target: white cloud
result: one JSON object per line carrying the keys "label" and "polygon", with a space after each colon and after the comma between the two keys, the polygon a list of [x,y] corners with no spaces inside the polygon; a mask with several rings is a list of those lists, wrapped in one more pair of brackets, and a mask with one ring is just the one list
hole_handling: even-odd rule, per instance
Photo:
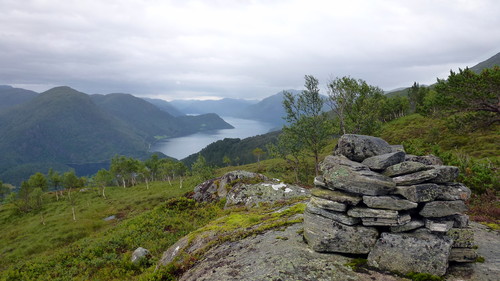
{"label": "white cloud", "polygon": [[304,74],[316,75],[324,84],[329,77],[350,75],[386,89],[412,85],[413,81],[432,84],[436,77],[446,76],[450,68],[470,66],[493,55],[500,50],[500,3],[494,0],[386,1],[353,0],[349,1],[298,0],[294,1],[228,1],[166,1],[154,0],[88,1],[52,0],[14,1],[0,0],[3,15],[0,19],[0,83],[30,85],[37,90],[55,85],[68,85],[89,93],[127,92],[152,96],[157,95],[182,98],[207,96],[226,97],[261,98],[283,89],[302,87]]}

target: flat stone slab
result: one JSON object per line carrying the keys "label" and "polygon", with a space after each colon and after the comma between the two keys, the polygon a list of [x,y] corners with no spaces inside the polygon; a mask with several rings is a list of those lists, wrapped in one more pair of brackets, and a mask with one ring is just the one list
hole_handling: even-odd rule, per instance
{"label": "flat stone slab", "polygon": [[319,197],[311,196],[310,202],[313,206],[324,209],[334,211],[341,212],[345,212],[347,208],[346,204],[333,201],[325,199]]}
{"label": "flat stone slab", "polygon": [[417,172],[410,174],[403,175],[395,177],[392,178],[396,185],[401,186],[410,185],[414,185],[422,183],[433,180],[434,179],[438,176],[438,172],[434,169],[430,169],[432,170],[426,170]]}
{"label": "flat stone slab", "polygon": [[363,201],[368,207],[373,208],[381,209],[396,210],[405,210],[417,208],[418,204],[414,202],[394,196],[363,196]]}
{"label": "flat stone slab", "polygon": [[354,208],[348,210],[347,214],[352,217],[365,218],[382,218],[397,219],[399,214],[398,211],[391,210],[387,210],[375,209],[358,207],[354,207]]}
{"label": "flat stone slab", "polygon": [[358,254],[365,254],[369,253],[376,241],[379,233],[375,228],[360,226],[348,226],[337,222],[331,219],[305,212],[304,215],[304,237],[312,250],[319,252],[332,252]]}
{"label": "flat stone slab", "polygon": [[438,194],[436,198],[438,200],[452,201],[457,200],[461,200],[465,201],[469,199],[471,195],[471,191],[468,187],[461,183],[447,183],[443,185],[439,185],[439,190]]}
{"label": "flat stone slab", "polygon": [[321,198],[333,201],[350,205],[357,205],[360,201],[361,203],[362,198],[361,196],[354,194],[350,194],[345,192],[327,189],[325,188],[314,188],[310,190],[311,194],[312,195]]}
{"label": "flat stone slab", "polygon": [[432,166],[437,172],[437,177],[432,180],[433,182],[437,183],[441,183],[452,182],[457,178],[459,174],[459,170],[458,167],[452,166],[434,165]]}
{"label": "flat stone slab", "polygon": [[368,158],[367,158],[361,163],[367,166],[372,170],[378,171],[382,171],[386,169],[388,167],[399,163],[404,161],[405,156],[405,152],[391,152],[393,153],[389,153],[375,156]]}
{"label": "flat stone slab", "polygon": [[362,224],[365,226],[397,226],[406,224],[411,221],[411,216],[408,214],[401,214],[396,218],[374,218],[370,217],[366,218],[361,218],[362,220]]}
{"label": "flat stone slab", "polygon": [[454,201],[436,201],[425,203],[423,209],[418,213],[424,217],[442,217],[454,215],[463,213],[467,211],[467,207],[464,202],[460,200]]}
{"label": "flat stone slab", "polygon": [[341,223],[347,225],[355,225],[360,223],[361,221],[359,218],[351,217],[342,212],[339,212],[329,211],[315,206],[310,203],[307,204],[304,214],[305,213],[309,213],[325,217]]}
{"label": "flat stone slab", "polygon": [[419,156],[407,154],[405,158],[405,162],[406,161],[418,162],[427,165],[443,165],[443,164],[442,160],[438,157],[433,155]]}
{"label": "flat stone slab", "polygon": [[327,188],[332,189],[337,189],[346,191],[352,193],[367,195],[384,195],[390,193],[395,189],[396,185],[391,178],[369,170],[366,166],[349,160],[339,156],[327,156],[320,166]]}
{"label": "flat stone slab", "polygon": [[391,166],[386,168],[383,172],[383,174],[387,176],[392,177],[409,174],[421,171],[426,170],[432,169],[432,166],[427,165],[417,162],[409,161],[405,161],[407,162],[402,162]]}
{"label": "flat stone slab", "polygon": [[455,262],[466,263],[471,262],[475,262],[478,256],[477,252],[475,249],[469,248],[452,248],[450,252],[449,259],[449,261]]}
{"label": "flat stone slab", "polygon": [[392,151],[392,147],[384,140],[380,138],[371,136],[363,135],[349,134],[345,134],[340,137],[334,151],[334,155],[343,155],[350,159],[355,161],[360,162],[367,158],[374,156],[393,152]]}
{"label": "flat stone slab", "polygon": [[422,184],[407,186],[397,186],[394,193],[401,195],[407,199],[413,202],[427,202],[435,200],[439,193],[439,188],[437,184],[427,183]]}
{"label": "flat stone slab", "polygon": [[417,229],[422,227],[426,225],[425,224],[423,220],[412,220],[407,223],[402,225],[392,226],[390,227],[390,231],[396,233],[401,232],[405,232]]}
{"label": "flat stone slab", "polygon": [[425,227],[431,231],[434,232],[443,232],[441,233],[448,232],[453,227],[454,223],[453,221],[437,221],[429,219],[425,219]]}
{"label": "flat stone slab", "polygon": [[451,248],[452,240],[446,237],[442,238],[438,236],[426,233],[383,233],[377,242],[368,256],[368,265],[384,270],[399,272],[403,274],[414,272],[427,273],[440,276],[445,275],[448,265],[448,258]]}
{"label": "flat stone slab", "polygon": [[452,228],[445,234],[449,237],[454,240],[452,247],[465,248],[471,248],[475,246],[474,241],[474,231],[470,228]]}

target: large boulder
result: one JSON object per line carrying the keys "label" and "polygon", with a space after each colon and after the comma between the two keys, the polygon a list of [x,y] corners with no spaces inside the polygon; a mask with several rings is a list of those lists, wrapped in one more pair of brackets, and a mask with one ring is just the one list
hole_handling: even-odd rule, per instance
{"label": "large boulder", "polygon": [[340,137],[334,151],[334,155],[343,155],[350,159],[354,161],[361,162],[365,159],[374,156],[393,152],[392,147],[383,139],[371,136],[351,134],[346,134]]}
{"label": "large boulder", "polygon": [[276,181],[267,181],[262,183],[252,184],[241,184],[233,186],[226,196],[226,207],[237,205],[243,205],[249,207],[263,203],[270,203],[288,200],[292,198],[309,196],[309,191],[299,186],[287,184]]}
{"label": "large boulder", "polygon": [[417,233],[383,233],[368,256],[368,265],[379,268],[380,269],[406,274],[412,272],[427,273],[440,276],[445,275],[448,265],[448,259],[451,249],[453,241],[452,239],[424,232]]}
{"label": "large boulder", "polygon": [[304,238],[312,249],[318,252],[337,252],[342,253],[365,254],[369,253],[376,241],[378,236],[378,232],[374,227],[354,226],[348,226],[331,219],[305,212],[304,215]]}
{"label": "large boulder", "polygon": [[391,178],[372,171],[367,166],[349,160],[342,156],[327,156],[324,161],[320,165],[320,169],[322,170],[326,188],[343,190],[352,193],[367,195],[383,195],[388,194],[395,189],[396,185]]}

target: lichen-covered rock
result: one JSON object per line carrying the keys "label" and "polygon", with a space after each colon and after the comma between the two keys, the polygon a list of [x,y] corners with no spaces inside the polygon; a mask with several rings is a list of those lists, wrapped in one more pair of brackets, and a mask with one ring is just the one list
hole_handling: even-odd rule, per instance
{"label": "lichen-covered rock", "polygon": [[343,155],[350,159],[354,161],[360,162],[367,158],[374,156],[393,152],[391,146],[383,139],[371,136],[350,134],[345,134],[339,138],[337,145],[334,152],[335,155]]}
{"label": "lichen-covered rock", "polygon": [[443,233],[448,231],[453,228],[454,222],[452,221],[438,220],[440,221],[429,219],[425,219],[425,227],[431,231],[434,232],[441,232]]}
{"label": "lichen-covered rock", "polygon": [[310,203],[308,203],[304,213],[307,213],[322,216],[329,219],[339,222],[346,225],[355,225],[361,222],[360,218],[351,217],[342,212],[329,211],[321,208],[319,208]]}
{"label": "lichen-covered rock", "polygon": [[459,173],[459,171],[458,167],[452,166],[432,165],[433,169],[437,172],[437,176],[433,179],[432,178],[432,182],[437,183],[443,183],[452,182],[458,177]]}
{"label": "lichen-covered rock", "polygon": [[363,201],[368,207],[373,208],[381,209],[396,210],[407,210],[416,208],[418,205],[417,203],[404,199],[394,196],[363,196]]}
{"label": "lichen-covered rock", "polygon": [[405,158],[405,153],[403,152],[391,152],[393,153],[389,153],[370,157],[362,161],[362,165],[363,164],[367,166],[372,170],[379,171],[381,171],[385,169],[390,166],[403,162]]}
{"label": "lichen-covered rock", "polygon": [[475,262],[478,257],[478,255],[475,249],[469,248],[452,248],[450,252],[449,259],[449,261],[456,262],[464,263],[467,262]]}
{"label": "lichen-covered rock", "polygon": [[432,170],[426,170],[417,172],[410,174],[403,175],[395,177],[392,178],[395,183],[399,186],[412,185],[423,183],[435,179],[438,175],[437,171],[434,169],[430,169]]}
{"label": "lichen-covered rock", "polygon": [[475,246],[474,243],[474,233],[472,229],[470,228],[452,228],[445,234],[449,237],[454,240],[452,248],[453,247],[464,248],[471,248]]}
{"label": "lichen-covered rock", "polygon": [[403,225],[411,221],[411,217],[410,215],[405,213],[406,214],[400,214],[395,218],[391,218],[369,217],[362,217],[362,224],[365,226],[394,226]]}
{"label": "lichen-covered rock", "polygon": [[362,198],[361,196],[354,194],[350,194],[345,192],[323,188],[314,188],[310,190],[310,191],[312,195],[321,198],[333,201],[350,205],[354,206],[361,202]]}
{"label": "lichen-covered rock", "polygon": [[423,209],[418,213],[424,217],[442,217],[454,215],[463,213],[463,212],[467,211],[467,207],[464,202],[460,200],[454,201],[436,201],[425,203]]}
{"label": "lichen-covered rock", "polygon": [[425,224],[424,221],[420,220],[412,220],[407,223],[402,225],[392,226],[390,228],[390,232],[398,233],[399,232],[405,232],[417,229],[422,227],[426,225]]}
{"label": "lichen-covered rock", "polygon": [[452,244],[452,240],[446,237],[443,237],[423,232],[417,233],[383,233],[376,243],[372,250],[368,256],[368,264],[379,269],[398,272],[405,274],[413,272],[427,273],[440,276],[445,275],[448,265],[448,258]]}
{"label": "lichen-covered rock", "polygon": [[469,199],[471,194],[471,190],[468,187],[461,183],[445,183],[447,184],[439,185],[439,191],[436,200],[452,201],[457,200],[461,200],[465,201]]}
{"label": "lichen-covered rock", "polygon": [[337,222],[331,219],[304,212],[304,238],[312,249],[319,252],[336,252],[343,253],[366,254],[370,251],[376,241],[378,236],[378,232],[375,228],[360,226],[348,226]]}
{"label": "lichen-covered rock", "polygon": [[146,259],[150,256],[150,254],[149,250],[146,249],[141,247],[139,247],[132,253],[131,262],[135,264],[140,262],[141,260]]}
{"label": "lichen-covered rock", "polygon": [[383,174],[387,176],[392,177],[409,174],[421,171],[426,170],[432,169],[432,166],[427,165],[417,162],[410,161],[406,161],[387,167],[383,172]]}
{"label": "lichen-covered rock", "polygon": [[437,217],[431,218],[435,221],[453,221],[454,224],[453,225],[454,228],[465,228],[469,226],[469,216],[465,214],[457,214],[448,216],[441,217]]}
{"label": "lichen-covered rock", "polygon": [[199,202],[212,202],[217,201],[226,196],[230,189],[234,186],[240,185],[251,182],[253,183],[266,181],[270,180],[264,175],[246,171],[238,170],[236,171],[228,172],[221,177],[205,181],[199,185],[194,188],[194,192],[193,199]]}
{"label": "lichen-covered rock", "polygon": [[375,209],[358,207],[354,207],[347,212],[348,215],[352,217],[357,217],[361,218],[363,217],[382,218],[397,218],[398,216],[398,211],[391,210],[387,210]]}
{"label": "lichen-covered rock", "polygon": [[397,186],[394,193],[401,195],[407,199],[413,202],[426,202],[433,201],[437,197],[439,192],[439,188],[437,184],[427,183],[422,184],[407,186]]}
{"label": "lichen-covered rock", "polygon": [[309,192],[305,189],[299,186],[282,183],[280,182],[270,181],[256,184],[243,184],[234,186],[228,193],[226,197],[227,201],[225,207],[228,207],[236,205],[243,205],[249,207],[265,202],[270,203],[287,200],[292,198],[309,196]]}
{"label": "lichen-covered rock", "polygon": [[347,207],[347,205],[343,203],[341,203],[334,201],[313,196],[311,196],[310,203],[314,206],[327,210],[342,212],[346,211]]}
{"label": "lichen-covered rock", "polygon": [[405,158],[405,162],[406,161],[418,162],[427,165],[443,165],[443,164],[442,160],[438,157],[433,155],[419,156],[407,154]]}
{"label": "lichen-covered rock", "polygon": [[392,192],[396,186],[392,179],[388,177],[369,170],[366,166],[338,156],[327,156],[320,166],[326,184],[326,188],[333,189],[338,189],[353,193],[368,195],[383,195]]}

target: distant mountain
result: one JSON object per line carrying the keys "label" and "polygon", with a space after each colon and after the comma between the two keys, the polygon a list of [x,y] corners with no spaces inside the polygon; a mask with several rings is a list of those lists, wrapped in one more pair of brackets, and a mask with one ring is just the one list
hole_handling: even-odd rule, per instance
{"label": "distant mountain", "polygon": [[19,88],[15,88],[11,86],[5,85],[0,85],[0,110],[2,110],[14,106],[24,103],[32,99],[38,95],[36,92],[24,89]]}
{"label": "distant mountain", "polygon": [[50,167],[59,168],[70,167],[91,173],[90,167],[99,168],[116,154],[139,158],[145,158],[148,154],[149,145],[157,138],[179,136],[209,129],[233,128],[218,116],[214,114],[176,118],[144,100],[125,94],[95,95],[90,96],[67,87],[57,87],[38,95],[31,100],[0,112],[0,154],[3,158],[0,162],[0,179],[15,184],[37,171],[45,172]]}
{"label": "distant mountain", "polygon": [[486,60],[482,62],[481,62],[474,66],[470,68],[473,71],[477,73],[480,73],[483,69],[487,68],[491,68],[496,65],[499,66],[500,66],[500,53],[497,53],[497,54]]}
{"label": "distant mountain", "polygon": [[182,112],[186,114],[194,114],[215,113],[221,116],[228,116],[235,117],[239,114],[241,110],[253,104],[258,102],[255,100],[249,100],[239,99],[226,98],[219,100],[174,100],[169,103],[176,107]]}
{"label": "distant mountain", "polygon": [[170,103],[166,101],[161,99],[143,98],[145,100],[148,102],[149,102],[156,106],[162,110],[176,117],[186,115],[183,113]]}

